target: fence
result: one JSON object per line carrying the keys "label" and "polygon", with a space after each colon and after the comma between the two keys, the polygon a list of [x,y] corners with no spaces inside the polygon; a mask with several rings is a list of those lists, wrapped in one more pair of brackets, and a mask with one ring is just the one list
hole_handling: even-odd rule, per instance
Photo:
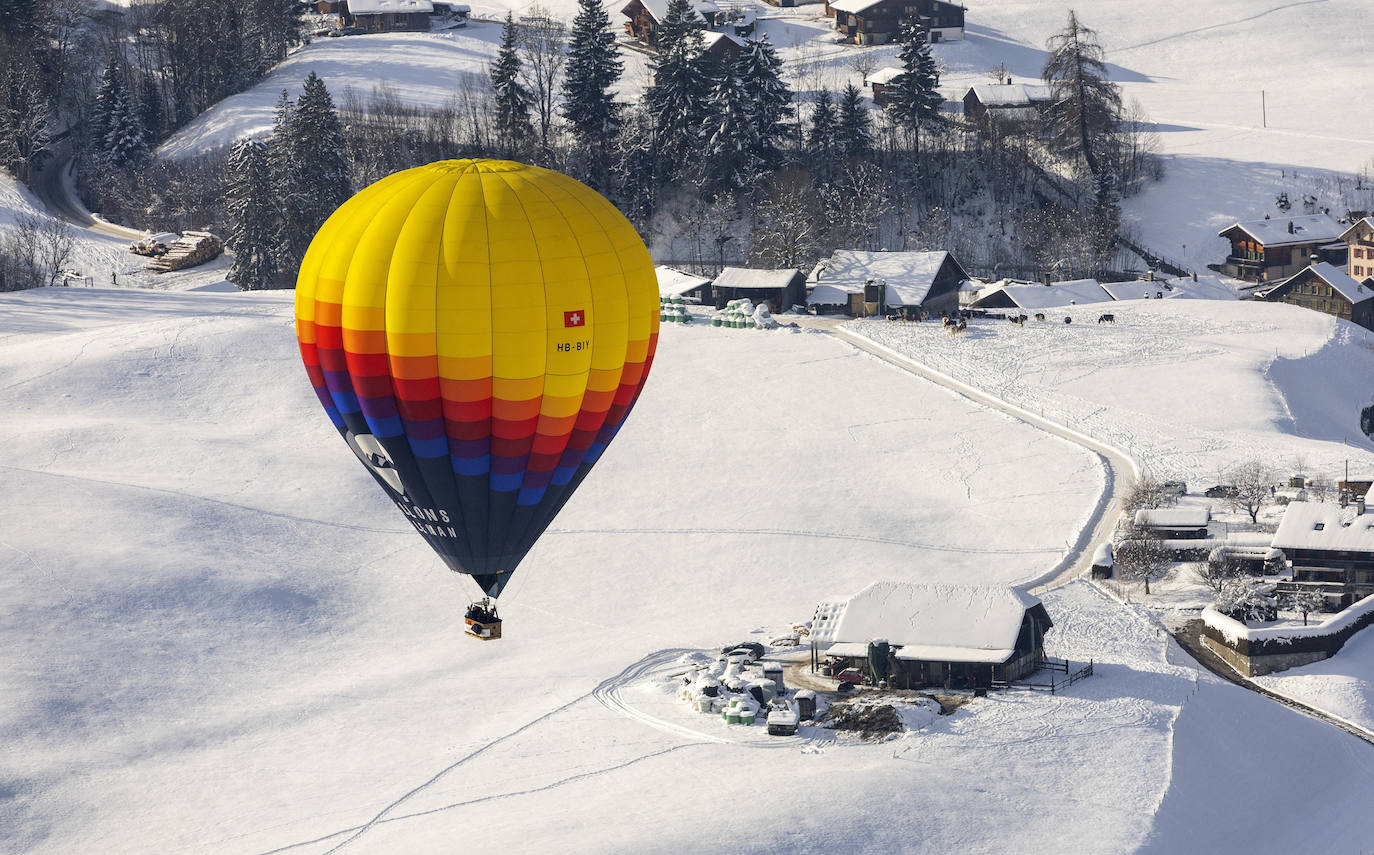
{"label": "fence", "polygon": [[[1047,691],[1052,694],[1065,689],[1079,681],[1094,674],[1094,661],[1092,660],[1075,670],[1068,660],[1057,660],[1047,657],[1041,664],[1041,670],[1051,671],[1047,682],[1013,681],[994,681],[991,687],[995,690],[1021,689],[1031,691]],[[1064,677],[1056,679],[1055,672],[1064,673]]]}

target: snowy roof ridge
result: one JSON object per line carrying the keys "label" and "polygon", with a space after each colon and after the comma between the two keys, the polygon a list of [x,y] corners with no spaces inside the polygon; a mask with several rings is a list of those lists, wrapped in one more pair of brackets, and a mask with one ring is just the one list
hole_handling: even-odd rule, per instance
{"label": "snowy roof ridge", "polygon": [[886,66],[873,72],[867,76],[866,81],[870,86],[875,83],[884,85],[889,83],[898,77],[906,73],[904,67],[892,66]]}
{"label": "snowy roof ridge", "polygon": [[679,296],[707,284],[710,279],[683,272],[671,267],[660,265],[654,268],[661,296]]}
{"label": "snowy roof ridge", "polygon": [[1263,246],[1276,246],[1337,240],[1343,232],[1340,225],[1327,214],[1315,214],[1250,221],[1239,221],[1220,231],[1218,235],[1223,237],[1232,230],[1239,229]]}
{"label": "snowy roof ridge", "polygon": [[1042,604],[1038,598],[1014,587],[881,581],[872,583],[844,601],[819,604],[812,632],[820,643],[856,644],[883,637],[894,645],[1004,652],[1014,649],[1025,611]]}
{"label": "snowy roof ridge", "polygon": [[800,271],[794,268],[776,269],[732,267],[724,267],[714,280],[714,286],[726,288],[783,288],[788,286],[794,278],[800,275]]}
{"label": "snowy roof ridge", "polygon": [[1051,87],[1041,84],[988,83],[971,85],[968,91],[976,95],[980,103],[986,107],[1023,107],[1050,100],[1051,96]]}
{"label": "snowy roof ridge", "polygon": [[830,3],[830,8],[838,12],[842,12],[846,14],[859,14],[883,2],[883,0],[836,0]]}
{"label": "snowy roof ridge", "polygon": [[1015,305],[1022,309],[1034,310],[1065,307],[1070,305],[1114,302],[1113,296],[1095,280],[1072,280],[1051,285],[1011,283],[989,291],[980,298],[980,302],[999,290],[1005,293]]}

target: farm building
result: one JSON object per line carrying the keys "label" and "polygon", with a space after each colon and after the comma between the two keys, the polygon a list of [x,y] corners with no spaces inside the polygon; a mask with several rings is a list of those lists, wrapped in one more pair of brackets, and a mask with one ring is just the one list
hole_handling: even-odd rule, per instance
{"label": "farm building", "polygon": [[702,302],[709,296],[711,283],[710,279],[683,272],[667,266],[656,266],[655,271],[661,297],[680,297],[693,302]]}
{"label": "farm building", "polygon": [[756,304],[768,303],[773,313],[787,311],[794,305],[803,304],[805,297],[805,276],[797,269],[757,269],[733,267],[725,267],[711,285],[717,307],[723,307],[729,300],[746,297]]}
{"label": "farm building", "polygon": [[896,252],[836,250],[830,257],[819,262],[806,280],[808,290],[807,305],[818,311],[840,311],[856,316],[896,312],[910,317],[953,313],[959,306],[959,288],[970,277],[960,263],[949,252]]}
{"label": "farm building", "polygon": [[1041,84],[1016,84],[1009,79],[1004,83],[976,84],[970,87],[963,96],[964,114],[968,120],[983,125],[1007,126],[1033,124],[1038,121],[1042,112],[1052,101],[1051,87]]}
{"label": "farm building", "polygon": [[1197,539],[1207,537],[1209,524],[1211,520],[1210,509],[1205,507],[1199,508],[1188,507],[1184,508],[1166,508],[1140,509],[1135,512],[1133,519],[1134,526],[1138,529],[1148,530],[1156,536],[1165,540],[1182,539]]}
{"label": "farm building", "polygon": [[[657,29],[667,15],[668,0],[632,0],[620,10],[629,19],[625,24],[626,32],[632,37],[646,44],[655,45]],[[721,10],[712,0],[690,0],[691,7],[706,28],[714,27]]]}
{"label": "farm building", "polygon": [[900,22],[913,17],[928,32],[931,43],[962,40],[964,36],[965,9],[962,5],[935,0],[825,0],[825,14],[836,18],[836,30],[843,34],[846,41],[862,45],[880,45],[897,39]]}
{"label": "farm building", "polygon": [[872,99],[875,105],[881,107],[885,106],[888,102],[885,89],[897,78],[905,73],[905,68],[889,66],[881,68],[865,77],[865,83],[871,87]]}
{"label": "farm building", "polygon": [[1352,278],[1362,283],[1366,283],[1374,279],[1374,217],[1366,216],[1356,221],[1340,235],[1340,239],[1347,244],[1347,274]]}
{"label": "farm building", "polygon": [[[726,33],[714,32],[704,32],[704,47],[699,59],[709,67],[713,62],[716,67],[728,67],[723,64],[733,62],[743,48],[743,43],[735,37]],[[707,81],[710,83],[710,74]]]}
{"label": "farm building", "polygon": [[1147,279],[1122,282],[1108,282],[1100,283],[1113,299],[1119,301],[1139,299],[1193,299],[1234,300],[1239,299],[1235,291],[1224,283],[1219,276],[1206,274],[1199,276],[1195,274],[1191,277],[1181,277],[1166,279]]}
{"label": "farm building", "polygon": [[933,686],[968,688],[1021,679],[1039,668],[1044,659],[1043,637],[1053,624],[1040,599],[1014,588],[892,582],[875,582],[846,600],[818,604],[811,635],[821,652],[840,668],[856,667],[887,681],[894,687],[906,689]]}
{"label": "farm building", "polygon": [[1374,513],[1366,513],[1365,498],[1361,498],[1354,504],[1343,507],[1337,504],[1293,501],[1286,507],[1282,521],[1273,537],[1272,546],[1282,551],[1294,568],[1291,586],[1316,590],[1345,607],[1374,593]]}
{"label": "farm building", "polygon": [[1238,222],[1218,233],[1231,242],[1231,253],[1220,267],[1221,274],[1253,282],[1274,282],[1293,275],[1309,265],[1314,255],[1321,259],[1322,248],[1340,240],[1343,229],[1330,215],[1312,215]]}
{"label": "farm building", "polygon": [[1374,287],[1360,283],[1332,264],[1321,262],[1304,269],[1266,292],[1263,298],[1268,301],[1288,303],[1332,315],[1352,322],[1367,329],[1374,329]]}
{"label": "farm building", "polygon": [[990,291],[973,303],[975,308],[1014,308],[1026,311],[1037,311],[1066,307],[1072,305],[1111,302],[1113,298],[1094,278],[1056,282],[1047,285],[1012,283]]}
{"label": "farm building", "polygon": [[429,17],[433,10],[431,0],[346,0],[343,13],[348,25],[358,27],[372,32],[425,31],[429,30]]}

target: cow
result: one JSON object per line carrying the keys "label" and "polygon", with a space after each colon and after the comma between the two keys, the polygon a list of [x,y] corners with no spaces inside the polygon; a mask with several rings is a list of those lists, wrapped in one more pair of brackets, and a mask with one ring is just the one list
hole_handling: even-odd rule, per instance
{"label": "cow", "polygon": [[1099,324],[1106,323],[1110,323],[1114,324],[1114,314],[1103,314],[1099,316],[1098,321]]}
{"label": "cow", "polygon": [[950,328],[955,326],[957,322],[952,318],[947,316],[942,319],[942,326],[946,328]]}
{"label": "cow", "polygon": [[1041,322],[1045,321],[1045,315],[1042,313],[1036,313],[1034,316],[1035,320]]}
{"label": "cow", "polygon": [[1017,325],[1024,325],[1024,321],[1023,316],[1017,315],[1009,317],[1010,322]]}

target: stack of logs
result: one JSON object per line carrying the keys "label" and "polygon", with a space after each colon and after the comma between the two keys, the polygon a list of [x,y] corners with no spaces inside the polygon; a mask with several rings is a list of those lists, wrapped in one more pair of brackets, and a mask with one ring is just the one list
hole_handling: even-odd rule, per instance
{"label": "stack of logs", "polygon": [[222,251],[223,247],[220,239],[211,233],[200,231],[185,231],[181,237],[168,246],[165,253],[155,259],[147,268],[156,272],[168,272],[198,265],[217,257]]}

